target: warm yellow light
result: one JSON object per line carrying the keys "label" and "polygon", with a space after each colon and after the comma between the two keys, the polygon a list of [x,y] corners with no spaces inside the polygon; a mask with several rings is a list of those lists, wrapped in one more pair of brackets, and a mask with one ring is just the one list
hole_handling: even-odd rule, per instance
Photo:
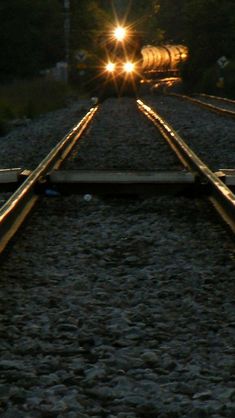
{"label": "warm yellow light", "polygon": [[115,64],[111,62],[110,62],[106,64],[106,70],[109,72],[113,72],[115,69]]}
{"label": "warm yellow light", "polygon": [[127,72],[130,73],[134,71],[135,66],[134,63],[130,62],[126,62],[124,65],[124,69],[126,73]]}
{"label": "warm yellow light", "polygon": [[114,35],[117,40],[120,41],[124,40],[124,39],[126,36],[126,29],[123,27],[120,26],[118,27],[114,30]]}

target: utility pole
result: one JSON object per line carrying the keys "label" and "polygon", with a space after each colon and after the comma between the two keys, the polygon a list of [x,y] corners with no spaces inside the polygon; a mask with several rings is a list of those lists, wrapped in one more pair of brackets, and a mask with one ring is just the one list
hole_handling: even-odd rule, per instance
{"label": "utility pole", "polygon": [[65,81],[68,82],[68,72],[69,68],[70,48],[70,0],[64,0],[64,27],[65,47],[65,63],[66,67],[65,68]]}

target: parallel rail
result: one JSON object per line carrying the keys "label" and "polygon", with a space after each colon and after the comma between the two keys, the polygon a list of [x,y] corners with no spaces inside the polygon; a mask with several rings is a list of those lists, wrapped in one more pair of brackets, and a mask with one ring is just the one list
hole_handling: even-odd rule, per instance
{"label": "parallel rail", "polygon": [[176,131],[158,114],[140,100],[137,100],[138,107],[145,115],[149,119],[160,129],[163,135],[184,166],[190,171],[198,176],[200,182],[205,185],[208,185],[210,195],[210,199],[214,205],[219,214],[229,226],[234,234],[235,232],[235,196],[229,188],[224,184],[220,178],[207,167],[204,163],[188,146]]}
{"label": "parallel rail", "polygon": [[227,116],[233,118],[235,118],[235,111],[230,110],[219,107],[213,105],[191,97],[186,95],[183,95],[175,93],[171,93],[170,96],[173,96],[178,98],[184,100],[188,101],[201,107],[223,116]]}
{"label": "parallel rail", "polygon": [[9,199],[0,209],[0,253],[3,252],[9,242],[14,236],[39,199],[39,197],[35,192],[35,188],[38,182],[47,174],[49,170],[59,168],[59,167],[75,145],[90,123],[99,107],[97,105],[95,108],[91,108],[87,114],[83,118],[52,150],[43,160]]}
{"label": "parallel rail", "polygon": [[[39,197],[37,190],[43,182],[47,183],[48,173],[58,170],[61,164],[71,151],[87,128],[98,110],[98,105],[89,111],[84,117],[53,149],[44,159],[33,172],[29,174],[24,182],[4,205],[0,208],[0,255],[19,229],[35,205],[38,201]],[[192,173],[192,177],[177,179],[180,184],[192,183],[195,176],[197,183],[209,192],[209,198],[212,202],[220,215],[230,227],[233,233],[235,233],[235,196],[232,192],[220,178],[220,176],[212,172],[197,156],[187,145],[183,140],[165,120],[140,100],[137,100],[137,104],[140,111],[155,124],[176,154],[184,167]],[[136,172],[137,178],[133,178],[133,172],[127,179],[122,177],[120,173],[113,173],[116,183],[122,183],[122,191],[124,182],[134,184],[141,181],[144,184],[153,183],[160,184],[162,188],[166,188],[168,183],[175,182],[175,177],[169,179],[169,174],[164,178],[153,173],[151,178],[147,172],[147,179],[142,177]],[[101,188],[107,181],[103,174],[100,179],[96,179],[96,183],[101,183]],[[72,182],[82,182],[77,177]],[[59,180],[61,183],[61,174]]]}
{"label": "parallel rail", "polygon": [[197,93],[199,94],[195,94],[195,96],[216,100],[222,102],[232,104],[235,106],[235,100],[222,97],[201,93]]}

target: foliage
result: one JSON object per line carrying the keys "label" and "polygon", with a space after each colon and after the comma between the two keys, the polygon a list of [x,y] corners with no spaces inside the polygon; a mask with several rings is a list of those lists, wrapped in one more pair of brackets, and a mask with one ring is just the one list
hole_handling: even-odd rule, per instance
{"label": "foliage", "polygon": [[7,126],[7,122],[12,119],[23,118],[32,118],[40,114],[65,106],[67,98],[70,93],[68,87],[63,83],[50,80],[45,80],[40,78],[38,79],[17,81],[0,87],[0,125],[2,126],[2,130]]}
{"label": "foliage", "polygon": [[61,6],[58,0],[22,0],[1,0],[0,7],[0,51],[1,55],[0,66],[0,80],[17,78],[18,77],[26,77],[34,74],[39,73],[40,69],[46,68],[61,59],[62,44],[62,34],[61,30],[62,24],[62,19]]}
{"label": "foliage", "polygon": [[185,69],[184,73],[187,81],[191,88],[197,89],[200,86],[205,85],[205,80],[210,78],[207,74],[211,74],[215,89],[216,87],[216,80],[218,80],[218,70],[216,66],[216,62],[221,56],[225,56],[230,59],[235,59],[235,34],[234,30],[235,24],[235,5],[234,0],[178,0],[176,3],[175,0],[158,0],[160,10],[158,16],[158,25],[164,29],[165,33],[165,39],[174,42],[182,42],[188,45],[190,52],[190,60]]}
{"label": "foliage", "polygon": [[[184,43],[188,45],[190,50],[190,60],[184,71],[186,79],[192,85],[199,86],[201,82],[207,78],[208,72],[212,71],[219,57],[224,55],[230,60],[235,60],[235,0],[109,0],[70,0],[69,62],[76,69],[76,52],[81,49],[87,51],[89,63],[95,62],[99,53],[97,49],[97,40],[102,32],[109,28],[114,23],[115,19],[135,26],[136,30],[141,34],[143,42],[155,44],[161,42]],[[58,61],[65,60],[65,31],[64,27],[65,19],[65,0],[0,0],[0,83],[11,81],[18,78],[28,78],[39,74],[41,70],[54,66]],[[234,76],[230,71],[229,80]]]}
{"label": "foliage", "polygon": [[157,10],[157,14],[156,18],[157,24],[162,30],[164,35],[164,42],[180,43],[184,41],[185,34],[184,25],[184,8],[187,1],[185,0],[176,0],[178,1],[170,0],[157,0],[155,3],[155,9]]}
{"label": "foliage", "polygon": [[158,26],[157,21],[157,16],[159,9],[157,2],[153,0],[146,2],[146,0],[137,0],[139,1],[134,1],[130,3],[129,12],[129,16],[128,14],[130,20],[136,28],[141,34],[144,44],[151,43],[155,43],[160,42],[163,38],[163,30]]}
{"label": "foliage", "polygon": [[218,58],[224,55],[230,58],[234,53],[234,43],[235,39],[234,30],[235,6],[234,3],[228,0],[210,0],[206,1],[198,0],[190,0],[185,7],[185,19],[186,23],[185,32],[187,41],[191,51],[190,69],[192,82],[196,82],[198,79],[202,78],[205,70],[216,64]]}
{"label": "foliage", "polygon": [[94,42],[96,35],[103,27],[105,23],[107,18],[107,14],[98,5],[96,1],[90,0],[91,1],[83,0],[71,0],[71,22],[70,43],[71,51],[75,50],[80,48],[90,50]]}

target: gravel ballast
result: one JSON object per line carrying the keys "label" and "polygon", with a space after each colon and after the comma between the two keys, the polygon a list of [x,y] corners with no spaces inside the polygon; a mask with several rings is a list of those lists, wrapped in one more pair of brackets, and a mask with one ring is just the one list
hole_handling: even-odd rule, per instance
{"label": "gravel ballast", "polygon": [[235,119],[230,117],[220,116],[208,110],[199,107],[186,101],[173,97],[155,96],[154,95],[145,97],[145,102],[167,119],[174,128],[194,151],[211,169],[216,170],[223,168],[235,168]]}
{"label": "gravel ballast", "polygon": [[[235,411],[234,366],[234,285],[235,247],[225,228],[220,224],[212,207],[203,199],[161,196],[143,199],[92,197],[88,201],[82,196],[58,197],[49,199],[45,196],[1,267],[0,405],[0,416],[4,418],[83,418],[87,417],[118,418],[233,418]],[[104,168],[109,157],[109,168],[138,168],[141,160],[144,168],[174,169],[178,166],[170,152],[165,161],[162,146],[151,126],[146,131],[133,108],[133,100],[124,99],[118,103],[114,99],[104,102],[100,117],[87,132],[87,141],[81,141],[79,158],[70,160],[67,167]],[[109,117],[102,114],[110,111],[114,120],[120,114],[120,122],[114,132]],[[87,158],[94,141],[100,144],[100,149]],[[150,151],[139,145],[150,142]],[[127,157],[131,147],[132,163]],[[67,123],[69,109],[65,110]],[[151,145],[154,137],[157,144]],[[133,138],[139,143],[136,147]]]}
{"label": "gravel ballast", "polygon": [[90,101],[84,99],[72,104],[67,108],[61,109],[41,115],[39,118],[29,121],[23,126],[14,129],[9,133],[6,136],[0,137],[1,152],[0,153],[0,168],[15,168],[34,169],[40,162],[51,150],[85,114],[91,106]]}

